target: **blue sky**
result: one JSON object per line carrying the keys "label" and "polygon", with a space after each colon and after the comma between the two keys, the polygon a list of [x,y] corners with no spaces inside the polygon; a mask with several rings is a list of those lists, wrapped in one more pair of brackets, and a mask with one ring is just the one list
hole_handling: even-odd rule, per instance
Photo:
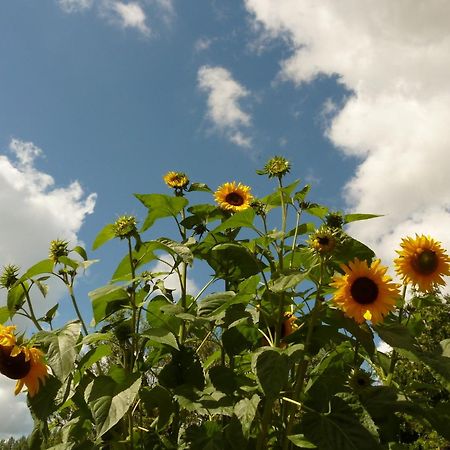
{"label": "blue sky", "polygon": [[[144,212],[132,193],[167,192],[161,177],[168,170],[184,170],[192,180],[205,182],[213,188],[225,181],[236,180],[251,185],[255,195],[265,195],[270,188],[265,179],[254,174],[271,155],[282,154],[293,162],[293,175],[313,184],[312,200],[347,210],[386,214],[384,218],[363,227],[356,225],[349,232],[372,246],[388,265],[401,236],[415,232],[431,234],[450,246],[449,118],[450,6],[438,0],[416,1],[412,9],[408,2],[332,0],[194,0],[4,0],[0,7],[0,201],[5,215],[0,228],[6,238],[0,245],[0,265],[16,262],[25,267],[46,256],[49,241],[57,236],[85,242],[88,249],[100,228],[125,213],[144,218]],[[121,250],[114,244],[91,255],[102,260],[80,286],[82,294],[106,281]],[[0,435],[27,432],[30,422],[24,418],[19,429],[7,418],[1,419]],[[27,417],[22,396],[14,403],[18,417]],[[0,395],[7,396],[10,388],[0,384]]]}

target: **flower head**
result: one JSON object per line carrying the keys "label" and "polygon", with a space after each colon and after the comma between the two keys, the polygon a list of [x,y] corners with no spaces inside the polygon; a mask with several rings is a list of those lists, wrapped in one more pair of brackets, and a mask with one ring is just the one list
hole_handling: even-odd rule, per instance
{"label": "flower head", "polygon": [[294,332],[298,329],[298,325],[296,324],[297,318],[296,316],[289,312],[288,312],[284,314],[284,321],[282,322],[281,329],[281,338],[284,338],[288,336]]}
{"label": "flower head", "polygon": [[276,177],[280,178],[289,173],[291,166],[289,161],[283,157],[279,156],[275,156],[269,160],[265,165],[263,170],[256,171],[260,175],[267,174],[269,178]]}
{"label": "flower head", "polygon": [[124,216],[119,217],[113,225],[114,232],[115,236],[121,239],[129,238],[136,233],[137,229],[136,227],[137,223],[135,216],[128,216],[124,215]]}
{"label": "flower head", "polygon": [[169,171],[163,178],[168,187],[178,189],[183,189],[189,184],[189,180],[187,176],[182,172]]}
{"label": "flower head", "polygon": [[10,264],[9,264],[5,266],[4,265],[2,274],[0,276],[0,287],[2,287],[8,289],[12,287],[18,280],[19,268],[18,266]]}
{"label": "flower head", "polygon": [[68,247],[69,242],[64,240],[58,239],[54,240],[52,240],[50,244],[49,255],[49,259],[50,259],[56,263],[58,262],[60,257],[64,257],[68,256],[69,252]]}
{"label": "flower head", "polygon": [[416,238],[408,237],[403,239],[400,245],[402,250],[397,251],[399,257],[394,260],[396,271],[400,276],[404,284],[411,284],[417,286],[419,291],[426,292],[432,291],[437,285],[445,285],[442,275],[450,275],[450,260],[445,251],[441,246],[439,242],[428,236],[416,234]]}
{"label": "flower head", "polygon": [[310,236],[309,243],[311,248],[320,254],[327,254],[331,253],[334,249],[336,245],[336,233],[331,229],[325,227],[318,230]]}
{"label": "flower head", "polygon": [[22,358],[17,364],[17,368],[23,368],[25,369],[21,376],[14,379],[18,379],[15,389],[15,396],[22,391],[24,384],[27,388],[31,398],[39,391],[40,383],[45,384],[46,378],[48,375],[47,367],[44,361],[44,355],[41,350],[33,347],[30,348],[26,347],[21,347],[21,352],[17,355],[13,357],[12,356],[8,359]]}
{"label": "flower head", "polygon": [[391,282],[391,278],[386,275],[387,268],[380,265],[380,260],[374,260],[369,268],[366,261],[355,260],[347,265],[341,266],[345,273],[344,275],[335,275],[331,284],[336,290],[333,297],[333,302],[350,317],[360,324],[367,320],[371,320],[374,324],[381,321],[388,312],[393,309],[399,294],[398,286]]}
{"label": "flower head", "polygon": [[331,212],[326,215],[325,220],[326,225],[330,228],[338,229],[342,229],[343,226],[345,221],[344,218],[341,213],[337,212]]}
{"label": "flower head", "polygon": [[16,344],[16,338],[14,332],[16,328],[16,326],[8,326],[0,325],[0,348],[3,347],[14,347]]}
{"label": "flower head", "polygon": [[371,378],[370,374],[365,371],[361,369],[352,369],[348,381],[348,385],[357,393],[361,392],[371,385],[373,380]]}
{"label": "flower head", "polygon": [[250,193],[251,188],[240,183],[236,184],[235,182],[227,182],[220,186],[216,191],[214,195],[215,200],[221,209],[234,212],[242,211],[250,207],[253,197]]}

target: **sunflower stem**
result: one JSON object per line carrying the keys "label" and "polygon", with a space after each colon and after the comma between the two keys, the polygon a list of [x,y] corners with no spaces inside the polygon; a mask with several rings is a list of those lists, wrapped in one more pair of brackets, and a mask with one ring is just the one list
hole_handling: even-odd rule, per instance
{"label": "sunflower stem", "polygon": [[28,317],[33,323],[39,331],[43,330],[36,317],[33,309],[31,299],[29,295],[29,291],[26,287],[24,283],[20,283],[24,291],[24,292],[29,310],[29,314]]}

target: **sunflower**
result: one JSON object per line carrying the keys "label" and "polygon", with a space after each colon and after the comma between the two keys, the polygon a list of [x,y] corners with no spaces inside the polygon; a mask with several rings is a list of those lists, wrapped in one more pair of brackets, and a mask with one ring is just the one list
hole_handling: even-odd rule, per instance
{"label": "sunflower", "polygon": [[394,260],[396,271],[400,276],[404,284],[410,283],[416,286],[419,291],[426,292],[432,291],[438,285],[445,285],[442,275],[450,275],[450,260],[445,251],[441,246],[439,242],[428,236],[416,234],[415,238],[409,237],[403,238],[400,245],[402,250],[397,251],[399,257]]}
{"label": "sunflower", "polygon": [[333,298],[335,304],[358,323],[362,323],[366,320],[371,320],[374,324],[383,320],[383,318],[389,311],[393,309],[399,294],[399,290],[396,284],[391,282],[391,278],[386,275],[387,268],[380,265],[380,260],[375,260],[369,267],[366,261],[355,260],[347,265],[341,266],[345,273],[344,275],[334,275],[331,285],[336,288]]}
{"label": "sunflower", "polygon": [[361,369],[357,369],[353,368],[351,372],[348,380],[348,384],[350,388],[357,393],[359,393],[366,389],[371,385],[373,381],[371,378],[370,374],[365,371]]}
{"label": "sunflower", "polygon": [[44,383],[47,375],[47,367],[43,361],[43,354],[38,348],[17,345],[15,333],[14,335],[15,326],[6,326],[0,325],[0,373],[12,379],[18,380],[16,385],[15,392],[16,396],[20,392],[25,384],[31,397],[35,395],[39,389],[39,379]]}
{"label": "sunflower", "polygon": [[327,254],[332,252],[336,245],[336,238],[333,232],[329,229],[325,228],[321,228],[312,235],[309,240],[309,244],[311,248],[320,254]]}
{"label": "sunflower", "polygon": [[186,187],[189,183],[189,180],[187,176],[182,172],[169,171],[163,178],[165,182],[169,187],[177,189],[182,189]]}
{"label": "sunflower", "polygon": [[221,209],[234,212],[242,211],[250,207],[253,197],[250,193],[251,188],[240,183],[236,184],[235,182],[227,182],[220,186],[216,191],[214,195],[215,200]]}

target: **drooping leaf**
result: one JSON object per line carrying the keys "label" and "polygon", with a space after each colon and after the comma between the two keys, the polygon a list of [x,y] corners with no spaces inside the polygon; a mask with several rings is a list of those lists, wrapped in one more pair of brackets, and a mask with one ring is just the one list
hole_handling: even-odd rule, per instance
{"label": "drooping leaf", "polygon": [[92,383],[92,387],[89,393],[88,402],[94,418],[97,432],[97,438],[100,437],[115,425],[126,413],[135,400],[141,385],[141,378],[139,372],[127,377],[125,384],[118,384],[111,376],[99,375]]}
{"label": "drooping leaf", "polygon": [[80,335],[81,325],[79,321],[69,323],[60,329],[45,333],[43,339],[44,343],[48,345],[48,347],[46,355],[47,361],[56,377],[63,383],[73,369],[75,360],[77,355],[77,347],[76,345]]}
{"label": "drooping leaf", "polygon": [[164,428],[169,422],[171,415],[175,412],[175,408],[173,400],[173,396],[171,392],[162,386],[156,385],[151,388],[147,387],[142,389],[140,396],[149,415],[153,415],[153,409],[158,408],[158,429]]}

